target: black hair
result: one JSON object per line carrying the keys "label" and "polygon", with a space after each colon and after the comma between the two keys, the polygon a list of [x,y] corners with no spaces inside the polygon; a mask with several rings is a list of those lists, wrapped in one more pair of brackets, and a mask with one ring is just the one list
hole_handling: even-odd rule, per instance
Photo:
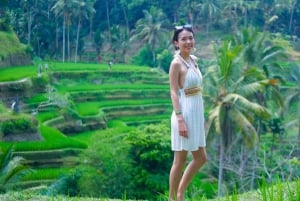
{"label": "black hair", "polygon": [[[176,26],[174,30],[173,39],[172,37],[172,41],[173,45],[176,40],[178,43],[178,37],[180,33],[184,30],[186,30],[192,33],[194,37],[194,32],[192,26],[190,25],[185,25],[181,26]],[[175,47],[175,50],[178,50],[178,47]]]}

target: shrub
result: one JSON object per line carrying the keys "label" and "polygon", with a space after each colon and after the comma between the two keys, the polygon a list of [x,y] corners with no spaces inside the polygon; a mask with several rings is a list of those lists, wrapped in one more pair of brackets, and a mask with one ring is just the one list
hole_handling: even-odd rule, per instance
{"label": "shrub", "polygon": [[166,50],[164,50],[159,54],[158,54],[157,58],[158,56],[157,60],[158,58],[160,68],[161,68],[166,72],[168,73],[169,71],[170,64],[173,58],[173,55],[169,52],[171,51],[169,51],[165,49]]}
{"label": "shrub", "polygon": [[160,124],[155,124],[143,126],[131,133],[127,140],[128,140],[131,146],[130,147],[129,156],[133,162],[132,167],[132,172],[134,184],[134,197],[141,199],[157,200],[159,196],[165,192],[168,188],[168,182],[169,172],[172,162],[172,153],[170,145],[169,132],[169,126],[165,123]]}
{"label": "shrub", "polygon": [[136,65],[145,66],[149,66],[153,67],[157,65],[153,63],[153,61],[151,49],[149,45],[146,45],[139,51],[138,55],[134,56],[132,60],[132,63]]}
{"label": "shrub", "polygon": [[36,126],[37,122],[33,119],[25,118],[27,117],[23,117],[21,118],[11,119],[3,121],[1,124],[1,131],[4,135],[5,136],[11,134],[16,134],[30,132],[30,133],[35,132],[37,131]]}
{"label": "shrub", "polygon": [[48,81],[49,81],[47,76],[41,76],[39,77],[35,77],[31,78],[32,84],[34,88],[33,88],[35,92],[44,92],[46,91],[46,87],[48,83]]}

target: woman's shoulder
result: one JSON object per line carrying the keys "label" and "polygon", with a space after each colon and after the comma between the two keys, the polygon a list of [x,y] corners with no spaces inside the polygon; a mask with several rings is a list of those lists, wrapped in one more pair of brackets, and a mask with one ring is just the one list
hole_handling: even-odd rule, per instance
{"label": "woman's shoulder", "polygon": [[190,56],[193,60],[198,61],[198,57],[194,55],[190,55]]}
{"label": "woman's shoulder", "polygon": [[181,62],[179,58],[178,57],[174,57],[172,61],[171,60],[171,64],[172,66],[176,66],[181,65]]}

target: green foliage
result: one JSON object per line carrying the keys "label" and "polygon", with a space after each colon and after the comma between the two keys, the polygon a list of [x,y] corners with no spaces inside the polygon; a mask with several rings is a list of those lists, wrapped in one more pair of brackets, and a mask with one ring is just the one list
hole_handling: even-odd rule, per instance
{"label": "green foliage", "polygon": [[16,186],[18,181],[19,181],[27,174],[31,171],[24,163],[25,159],[21,157],[15,156],[13,156],[13,153],[14,149],[11,145],[7,150],[1,149],[0,152],[0,193],[2,193],[12,189]]}
{"label": "green foliage", "polygon": [[137,55],[133,56],[132,59],[131,63],[136,64],[134,65],[145,66],[149,66],[153,67],[157,65],[156,63],[153,63],[153,60],[152,53],[150,45],[146,44],[148,45],[144,45],[143,48],[140,49]]}
{"label": "green foliage", "polygon": [[[129,147],[125,139],[126,135],[122,132],[126,132],[127,128],[123,126],[118,128],[120,131],[113,129],[108,129],[104,132],[94,134],[93,141],[88,148],[84,153],[82,164],[80,169],[85,169],[89,170],[89,174],[84,176],[84,178],[92,178],[93,177],[98,180],[91,181],[91,183],[98,182],[97,185],[88,189],[88,186],[85,187],[81,193],[81,194],[97,196],[98,197],[121,197],[125,190],[128,194],[132,195],[131,191],[135,191],[132,185],[134,181],[132,179],[131,164],[131,160],[128,156],[128,151]],[[88,183],[85,179],[81,178],[79,181],[79,186],[83,186]]]}
{"label": "green foliage", "polygon": [[[22,54],[26,53],[25,52],[26,46],[20,43],[20,42],[16,34],[12,32],[4,32],[0,30],[0,42],[1,46],[0,51],[0,61],[7,57],[8,55],[21,53]],[[0,20],[0,24],[1,22],[3,20]]]}
{"label": "green foliage", "polygon": [[127,139],[131,147],[129,153],[130,157],[133,161],[133,166],[132,171],[134,183],[134,189],[137,189],[134,193],[135,197],[142,199],[157,200],[158,196],[168,190],[168,182],[169,171],[172,161],[172,154],[170,145],[169,130],[169,126],[166,124],[159,124],[157,125],[152,125],[142,126],[138,129],[131,132]]}
{"label": "green foliage", "polygon": [[37,68],[34,66],[18,66],[14,67],[6,68],[1,68],[0,71],[0,81],[13,81],[22,79],[27,77],[31,77],[37,75]]}
{"label": "green foliage", "polygon": [[80,176],[84,173],[77,170],[73,170],[75,171],[72,171],[63,176],[51,185],[48,189],[46,193],[46,195],[51,196],[56,196],[60,194],[62,194],[70,196],[75,196],[79,194],[80,190],[80,189],[77,182],[80,177]]}
{"label": "green foliage", "polygon": [[1,123],[1,132],[5,135],[3,136],[16,134],[23,133],[30,133],[35,132],[37,131],[36,126],[37,126],[37,122],[35,119],[27,117],[23,117],[19,118],[15,118],[6,120]]}
{"label": "green foliage", "polygon": [[45,92],[46,90],[46,86],[48,85],[49,81],[49,80],[48,76],[42,75],[44,76],[32,77],[31,79],[33,87],[36,93],[37,92]]}
{"label": "green foliage", "polygon": [[159,67],[163,69],[164,71],[168,73],[169,71],[170,64],[173,58],[173,54],[171,54],[169,50],[164,49],[159,55],[158,53],[157,59],[159,63]]}

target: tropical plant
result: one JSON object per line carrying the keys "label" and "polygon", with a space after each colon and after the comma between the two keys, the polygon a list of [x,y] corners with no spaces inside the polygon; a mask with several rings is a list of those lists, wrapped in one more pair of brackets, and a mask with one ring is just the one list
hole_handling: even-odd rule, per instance
{"label": "tropical plant", "polygon": [[172,161],[172,154],[170,146],[169,130],[169,126],[165,123],[154,125],[149,125],[141,126],[130,134],[127,139],[131,146],[129,152],[129,156],[132,161],[132,172],[134,183],[134,187],[135,191],[134,194],[136,198],[143,199],[155,200],[168,189],[168,183],[169,171]]}
{"label": "tropical plant", "polygon": [[[141,40],[144,43],[149,44],[152,53],[152,57],[153,67],[156,63],[156,59],[155,50],[159,45],[160,43],[164,43],[164,41],[166,37],[169,32],[164,28],[164,25],[167,24],[167,20],[162,10],[154,7],[153,7],[149,10],[151,11],[144,10],[144,18],[141,19],[137,21],[135,31],[134,29],[133,34],[130,40],[133,41],[137,40]],[[168,43],[167,39],[165,43]]]}
{"label": "tropical plant", "polygon": [[267,118],[269,115],[265,108],[252,100],[252,96],[259,91],[263,91],[265,85],[270,82],[266,79],[252,79],[253,76],[258,77],[262,73],[257,68],[243,69],[244,64],[240,57],[240,53],[243,47],[239,45],[235,46],[229,41],[224,41],[221,46],[216,52],[216,63],[208,68],[204,79],[205,80],[205,89],[206,95],[210,102],[214,103],[209,113],[207,131],[209,136],[213,134],[220,134],[219,153],[219,190],[218,195],[222,195],[223,169],[225,164],[223,164],[227,149],[231,145],[234,134],[240,137],[244,143],[249,148],[253,147],[257,141],[257,132],[255,128],[255,118]]}
{"label": "tropical plant", "polygon": [[201,3],[200,3],[196,6],[199,7],[201,15],[202,14],[204,18],[204,19],[208,19],[208,23],[206,23],[206,32],[208,35],[209,30],[209,26],[210,27],[215,16],[218,16],[219,12],[220,14],[220,9],[218,3],[218,1],[210,0],[206,0]]}
{"label": "tropical plant", "polygon": [[77,26],[76,42],[75,53],[75,63],[77,62],[78,50],[79,42],[80,32],[82,25],[83,18],[84,19],[90,19],[92,18],[94,13],[95,13],[95,9],[93,7],[95,0],[80,0],[78,3],[77,12],[74,13],[77,14],[78,21]]}
{"label": "tropical plant", "polygon": [[289,121],[286,125],[287,129],[293,126],[299,125],[298,126],[298,151],[297,155],[299,160],[300,158],[300,70],[299,65],[295,65],[288,76],[289,84],[282,87],[282,91],[287,89],[290,93],[288,93],[288,95],[285,99],[285,110],[283,110],[285,116],[286,114],[287,116],[289,109],[293,106],[297,108],[299,108],[293,113],[296,113],[296,118]]}
{"label": "tropical plant", "polygon": [[71,21],[70,18],[71,16],[75,11],[78,6],[79,2],[76,0],[71,1],[65,0],[58,0],[52,8],[51,10],[54,11],[56,17],[58,18],[62,16],[63,18],[63,39],[62,56],[62,60],[64,63],[65,59],[65,53],[66,45],[65,41],[66,33],[66,27],[68,28],[67,37],[68,37],[67,44],[68,57],[70,57],[70,47],[69,30]]}
{"label": "tropical plant", "polygon": [[24,158],[18,156],[14,156],[13,153],[14,149],[11,145],[7,150],[2,149],[0,153],[0,193],[6,192],[16,186],[17,186],[18,182],[27,174],[32,171],[29,167],[24,164],[25,160]]}

